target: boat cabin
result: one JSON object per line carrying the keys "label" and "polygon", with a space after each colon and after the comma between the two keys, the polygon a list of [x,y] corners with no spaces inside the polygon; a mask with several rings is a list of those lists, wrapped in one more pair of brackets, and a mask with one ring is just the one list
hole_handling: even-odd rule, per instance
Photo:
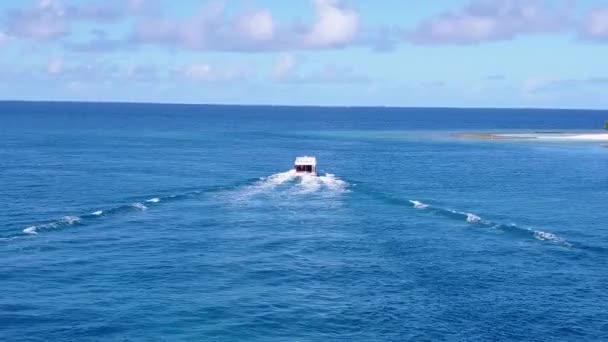
{"label": "boat cabin", "polygon": [[295,172],[298,174],[306,174],[317,175],[317,166],[316,157],[304,156],[302,157],[297,157],[294,164]]}

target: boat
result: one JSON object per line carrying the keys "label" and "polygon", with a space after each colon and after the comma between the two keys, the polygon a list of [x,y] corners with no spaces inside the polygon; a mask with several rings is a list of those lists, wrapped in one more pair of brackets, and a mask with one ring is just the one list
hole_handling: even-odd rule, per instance
{"label": "boat", "polygon": [[310,175],[317,176],[317,162],[315,156],[302,156],[296,158],[294,164],[294,168],[296,175]]}

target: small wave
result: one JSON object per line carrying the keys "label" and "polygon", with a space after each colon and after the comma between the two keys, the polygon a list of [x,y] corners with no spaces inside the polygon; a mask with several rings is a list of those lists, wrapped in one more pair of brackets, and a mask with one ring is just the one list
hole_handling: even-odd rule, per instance
{"label": "small wave", "polygon": [[297,178],[299,181],[298,185],[303,193],[310,193],[317,192],[321,190],[327,190],[334,193],[338,193],[346,191],[348,186],[348,183],[340,179],[333,174],[326,174],[322,176],[308,175],[298,175]]}
{"label": "small wave", "polygon": [[65,216],[60,220],[63,222],[69,225],[71,225],[77,223],[81,221],[81,218],[77,216]]}
{"label": "small wave", "polygon": [[[463,212],[454,210],[447,210],[447,213],[451,214],[455,217],[457,218],[461,218],[465,219],[465,221],[469,223],[481,224],[485,224],[488,222],[483,221],[482,218],[475,214],[467,212]],[[441,213],[445,209],[437,208],[432,208],[437,212]]]}
{"label": "small wave", "polygon": [[[88,224],[111,216],[134,211],[144,211],[149,208],[143,203],[150,203],[169,202],[207,193],[222,191],[228,188],[242,187],[244,185],[251,184],[254,180],[246,180],[230,185],[221,185],[195,189],[190,191],[178,194],[173,194],[163,197],[152,197],[145,201],[121,205],[110,208],[95,211],[79,216],[65,216],[59,219],[28,226],[20,231],[23,233],[14,236],[22,236],[22,234],[35,235],[47,230],[53,230],[68,226],[79,224]],[[275,182],[279,182],[277,179]]]}
{"label": "small wave", "polygon": [[562,239],[558,236],[552,233],[541,231],[533,231],[534,238],[535,238],[541,241],[548,241],[561,244],[568,247],[573,247],[573,245],[567,241],[566,241]]}
{"label": "small wave", "polygon": [[540,231],[534,231],[534,237],[538,239],[543,241],[545,240],[558,241],[559,239],[557,236],[551,233]]}
{"label": "small wave", "polygon": [[265,178],[262,178],[261,181],[257,185],[258,187],[267,188],[272,188],[294,180],[297,176],[295,170],[291,170],[286,172],[275,174]]}
{"label": "small wave", "polygon": [[470,213],[465,213],[467,218],[466,219],[467,222],[472,223],[477,223],[482,222],[482,219],[478,216],[474,214]]}
{"label": "small wave", "polygon": [[[437,215],[459,220],[464,220],[468,223],[479,227],[498,230],[509,233],[514,236],[533,238],[537,240],[549,242],[568,247],[572,247],[573,245],[555,234],[551,233],[519,226],[514,224],[503,224],[482,219],[481,217],[473,213],[460,211],[433,206],[414,200],[409,200],[409,203],[416,209],[427,209],[428,211]],[[391,198],[391,202],[397,203],[399,202]]]}
{"label": "small wave", "polygon": [[36,226],[30,226],[32,227],[25,228],[23,231],[23,233],[28,234],[38,234]]}
{"label": "small wave", "polygon": [[325,187],[331,190],[338,191],[343,192],[341,191],[346,191],[349,185],[347,182],[339,178],[336,175],[328,173],[323,176],[319,176],[318,178]]}
{"label": "small wave", "polygon": [[419,201],[413,200],[408,201],[413,205],[414,208],[419,209],[425,209],[429,207],[429,205],[421,202]]}
{"label": "small wave", "polygon": [[38,234],[40,231],[45,230],[55,229],[64,226],[79,224],[82,219],[77,216],[65,216],[60,219],[55,221],[54,221],[38,225],[30,226],[21,231],[26,234],[33,235]]}
{"label": "small wave", "polygon": [[261,178],[253,184],[241,189],[236,197],[239,199],[246,199],[259,194],[266,193],[281,187],[289,192],[293,192],[301,194],[316,193],[322,192],[326,194],[330,194],[341,193],[347,191],[348,183],[333,174],[327,174],[320,176],[305,174],[298,174],[293,170],[288,171]]}
{"label": "small wave", "polygon": [[148,207],[143,204],[138,202],[139,203],[135,203],[131,204],[131,208],[132,207],[139,210],[144,211],[148,209]]}

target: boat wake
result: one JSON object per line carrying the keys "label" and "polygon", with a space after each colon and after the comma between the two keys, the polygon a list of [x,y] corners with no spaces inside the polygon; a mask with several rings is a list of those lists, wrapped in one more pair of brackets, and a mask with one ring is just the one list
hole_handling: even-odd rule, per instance
{"label": "boat wake", "polygon": [[[87,214],[73,215],[67,215],[57,219],[31,225],[21,229],[20,234],[0,237],[0,240],[7,240],[26,235],[35,235],[48,231],[59,230],[71,227],[87,225],[111,216],[133,212],[142,212],[165,203],[194,197],[210,193],[221,193],[228,194],[231,201],[235,199],[262,203],[262,205],[268,205],[267,196],[276,196],[286,200],[281,203],[299,203],[298,199],[293,196],[313,195],[321,199],[330,199],[350,191],[349,183],[332,174],[318,176],[297,174],[291,170],[259,179],[242,182],[227,186],[215,186],[164,196],[150,196],[145,199],[109,208],[94,210]],[[362,191],[389,204],[401,206],[408,205],[414,209],[455,220],[459,220],[478,227],[498,230],[522,238],[529,238],[558,245],[563,247],[585,249],[604,253],[608,252],[606,248],[570,242],[553,233],[512,224],[505,224],[485,219],[474,213],[449,209],[415,200],[402,200],[388,194],[372,191],[365,191],[363,187]],[[331,202],[323,201],[321,205],[326,205]]]}
{"label": "boat wake", "polygon": [[59,219],[30,226],[22,230],[23,234],[34,235],[44,231],[54,230],[64,228],[71,226],[81,225],[87,222],[114,214],[122,213],[130,211],[144,211],[149,208],[142,203],[138,202],[104,210],[98,210],[91,213],[78,216],[73,215],[65,216]]}
{"label": "boat wake", "polygon": [[239,185],[235,185],[231,187],[212,187],[186,192],[179,194],[173,194],[162,197],[158,196],[147,199],[105,209],[95,210],[88,214],[74,215],[70,215],[54,220],[39,223],[22,229],[22,234],[29,235],[36,235],[45,231],[58,230],[73,226],[86,225],[108,217],[131,212],[143,212],[148,210],[151,206],[155,206],[165,202],[169,202],[192,197],[202,194],[231,188]]}
{"label": "boat wake", "polygon": [[437,207],[414,200],[410,200],[409,203],[416,209],[426,210],[435,214],[455,219],[459,219],[471,224],[481,227],[495,229],[517,235],[530,237],[537,240],[551,242],[566,247],[572,247],[574,245],[552,233],[542,231],[511,224],[503,224],[485,220],[476,214]]}
{"label": "boat wake", "polygon": [[21,234],[14,235],[7,237],[2,237],[2,240],[25,235],[36,235],[44,232],[91,224],[97,221],[117,215],[132,212],[143,212],[155,206],[170,202],[210,193],[236,190],[246,197],[250,197],[256,194],[269,193],[274,189],[283,186],[291,193],[297,194],[312,193],[327,195],[334,195],[348,191],[348,183],[331,174],[327,174],[323,176],[299,175],[292,170],[287,172],[279,173],[261,179],[242,182],[227,186],[214,186],[166,196],[153,196],[130,203],[109,208],[92,210],[89,214],[69,215],[56,219],[38,223],[26,227],[21,230]]}
{"label": "boat wake", "polygon": [[23,228],[23,233],[32,235],[37,234],[41,231],[60,228],[66,226],[70,226],[78,224],[82,221],[81,217],[75,216],[65,216],[61,218],[61,219],[37,225],[30,226],[24,229]]}
{"label": "boat wake", "polygon": [[253,184],[245,188],[238,197],[244,199],[260,194],[268,193],[273,190],[280,189],[293,194],[304,194],[317,193],[327,195],[331,195],[340,194],[348,191],[349,184],[345,181],[332,174],[326,174],[322,176],[318,176],[306,174],[298,174],[293,170],[275,174],[267,177],[261,178]]}

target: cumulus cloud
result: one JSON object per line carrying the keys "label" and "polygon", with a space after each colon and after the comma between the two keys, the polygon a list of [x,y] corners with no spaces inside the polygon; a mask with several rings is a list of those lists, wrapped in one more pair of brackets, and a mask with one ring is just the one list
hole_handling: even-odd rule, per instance
{"label": "cumulus cloud", "polygon": [[[279,51],[341,48],[352,44],[372,45],[360,37],[360,16],[356,10],[347,6],[343,0],[308,0],[314,15],[310,22],[278,22],[269,9],[253,9],[239,13],[226,10],[226,0],[212,0],[204,2],[202,7],[186,17],[167,16],[158,0],[90,0],[86,2],[71,3],[66,0],[38,0],[30,5],[5,11],[0,18],[0,31],[11,37],[44,41],[63,40],[63,45],[72,50],[97,52],[146,45],[197,50],[230,51]],[[69,37],[75,24],[80,22],[90,24],[98,31],[103,31],[103,26],[131,18],[128,22],[129,29],[111,38],[94,34],[86,39]]]}
{"label": "cumulus cloud", "polygon": [[64,8],[54,1],[48,0],[41,0],[33,8],[11,10],[4,16],[4,25],[7,31],[13,36],[37,39],[43,40],[55,38],[65,35],[69,30],[66,12]]}
{"label": "cumulus cloud", "polygon": [[10,38],[4,33],[1,30],[0,33],[0,47],[2,47],[8,44]]}
{"label": "cumulus cloud", "polygon": [[359,30],[359,15],[356,11],[345,6],[338,0],[314,0],[315,9],[317,18],[307,34],[304,42],[307,46],[316,47],[331,47],[342,46],[351,42],[354,40]]}
{"label": "cumulus cloud", "polygon": [[537,77],[528,79],[524,82],[523,89],[524,92],[530,94],[547,92],[566,91],[570,92],[570,91],[583,89],[595,89],[599,87],[608,87],[608,77],[594,77],[575,79],[566,79],[548,78]]}
{"label": "cumulus cloud", "polygon": [[174,74],[179,77],[181,77],[194,82],[200,82],[221,83],[239,81],[243,81],[249,78],[251,74],[249,69],[242,67],[225,67],[227,66],[220,67],[205,63],[193,63],[180,67]]}
{"label": "cumulus cloud", "polygon": [[472,44],[490,41],[513,39],[518,36],[528,34],[551,33],[563,31],[569,29],[572,24],[573,7],[569,2],[565,2],[560,6],[550,6],[545,0],[475,0],[460,10],[443,13],[436,17],[425,20],[412,31],[406,33],[406,40],[419,44]]}
{"label": "cumulus cloud", "polygon": [[92,39],[84,42],[67,42],[63,44],[68,50],[79,52],[89,52],[91,53],[112,51],[129,47],[133,50],[134,46],[128,44],[128,42],[123,39],[111,38],[106,31],[99,29],[95,29],[91,31]]}
{"label": "cumulus cloud", "polygon": [[608,42],[608,6],[603,8],[597,8],[590,11],[587,15],[584,21],[582,26],[581,33],[582,37],[587,39]]}
{"label": "cumulus cloud", "polygon": [[231,17],[226,12],[223,0],[209,3],[189,18],[177,19],[160,16],[146,18],[136,22],[130,41],[141,44],[159,45],[190,49],[229,51],[260,51],[337,48],[354,42],[359,31],[359,15],[355,10],[347,7],[340,0],[312,0],[315,12],[315,19],[313,23],[296,25],[297,24],[279,25],[269,10],[263,9],[253,10]]}
{"label": "cumulus cloud", "polygon": [[334,65],[330,64],[320,69],[304,73],[299,70],[300,64],[293,54],[287,53],[279,56],[275,63],[271,77],[273,81],[278,83],[301,84],[319,84],[323,83],[327,84],[336,83],[366,83],[371,81],[370,78],[356,73],[352,68]]}
{"label": "cumulus cloud", "polygon": [[47,67],[47,73],[54,75],[60,74],[63,70],[63,66],[64,62],[63,63],[63,58],[53,58],[48,62]]}
{"label": "cumulus cloud", "polygon": [[272,38],[274,33],[274,22],[271,14],[266,11],[254,11],[242,15],[234,21],[226,18],[224,1],[214,1],[201,8],[196,14],[189,18],[182,20],[177,20],[161,17],[145,18],[136,24],[131,40],[136,43],[162,45],[191,49],[202,49],[235,50],[246,47],[248,43],[267,41]]}
{"label": "cumulus cloud", "polygon": [[272,14],[266,10],[261,10],[245,14],[236,20],[236,27],[243,37],[251,40],[260,42],[269,41],[274,37],[275,29],[275,23]]}
{"label": "cumulus cloud", "polygon": [[0,21],[6,32],[10,35],[19,38],[25,38],[39,40],[50,40],[60,38],[69,34],[73,24],[77,22],[110,23],[123,19],[128,14],[124,2],[111,0],[97,3],[93,2],[84,3],[80,5],[67,5],[63,2],[59,0],[40,0],[28,7],[7,10]]}
{"label": "cumulus cloud", "polygon": [[284,81],[288,80],[293,76],[295,71],[297,67],[297,63],[295,57],[291,54],[287,53],[281,55],[276,62],[273,69],[273,73],[272,78],[276,81]]}

